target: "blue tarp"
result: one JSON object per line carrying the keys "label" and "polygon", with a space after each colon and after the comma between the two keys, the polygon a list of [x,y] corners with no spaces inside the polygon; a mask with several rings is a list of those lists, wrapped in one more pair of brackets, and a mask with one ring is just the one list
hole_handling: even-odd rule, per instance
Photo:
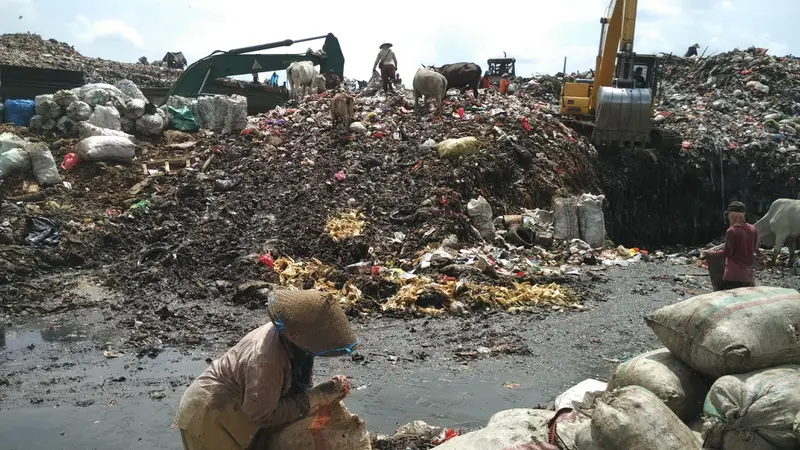
{"label": "blue tarp", "polygon": [[23,100],[6,100],[3,104],[3,123],[11,123],[17,126],[28,126],[34,114],[34,100],[21,99]]}

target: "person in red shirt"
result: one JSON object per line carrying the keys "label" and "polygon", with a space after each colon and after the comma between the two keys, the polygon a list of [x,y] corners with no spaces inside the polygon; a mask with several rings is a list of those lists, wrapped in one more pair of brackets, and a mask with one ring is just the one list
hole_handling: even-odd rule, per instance
{"label": "person in red shirt", "polygon": [[725,269],[723,279],[725,290],[755,285],[754,278],[755,255],[758,247],[758,233],[754,226],[746,222],[745,216],[746,208],[742,202],[734,201],[729,206],[726,212],[730,223],[726,235],[724,248],[713,252],[706,252],[706,255],[725,256]]}
{"label": "person in red shirt", "polygon": [[483,89],[489,89],[490,87],[490,79],[489,72],[487,71],[481,80],[480,87]]}
{"label": "person in red shirt", "polygon": [[499,90],[500,94],[507,94],[508,88],[510,84],[510,82],[508,79],[508,74],[503,74],[500,81],[499,86]]}

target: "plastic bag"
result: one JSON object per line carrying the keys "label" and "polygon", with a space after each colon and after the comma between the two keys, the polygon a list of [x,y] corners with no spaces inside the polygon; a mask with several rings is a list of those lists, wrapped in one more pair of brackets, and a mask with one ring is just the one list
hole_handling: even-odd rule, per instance
{"label": "plastic bag", "polygon": [[467,209],[468,216],[470,217],[475,227],[480,233],[482,238],[489,242],[493,242],[495,238],[496,233],[492,219],[493,217],[493,212],[490,204],[486,201],[484,197],[480,196],[476,199],[472,199],[468,202]]}
{"label": "plastic bag", "polygon": [[76,136],[78,131],[76,122],[72,120],[65,116],[62,116],[56,123],[56,127],[60,132],[69,137]]}
{"label": "plastic bag", "polygon": [[128,134],[133,134],[135,131],[135,124],[136,120],[123,116],[122,115],[120,119],[121,123],[121,131]]}
{"label": "plastic bag", "polygon": [[701,450],[700,446],[691,430],[657,397],[649,391],[639,386],[632,386],[613,391],[602,396],[596,401],[591,423],[591,434],[594,444],[604,449],[690,450]]}
{"label": "plastic bag", "polygon": [[110,136],[123,137],[129,139],[132,143],[136,143],[134,136],[118,130],[112,130],[95,126],[87,122],[80,122],[77,126],[80,139],[85,139],[94,136]]}
{"label": "plastic bag", "polygon": [[133,99],[128,101],[125,108],[125,112],[124,116],[130,119],[135,120],[141,118],[145,113],[146,101],[137,99]]}
{"label": "plastic bag", "polygon": [[191,132],[199,130],[200,126],[195,119],[194,115],[189,108],[185,106],[178,109],[171,107],[168,107],[171,117],[170,123],[173,128],[182,131],[187,131]]}
{"label": "plastic bag", "polygon": [[25,150],[29,156],[31,169],[40,186],[51,186],[61,184],[61,179],[56,164],[49,147],[43,143],[32,143],[25,146]]}
{"label": "plastic bag", "polygon": [[675,356],[695,370],[714,378],[785,364],[800,364],[800,343],[796,335],[797,319],[800,315],[800,293],[793,289],[759,286],[704,294],[684,301],[663,307],[645,317],[645,321],[665,347]]}
{"label": "plastic bag", "polygon": [[135,124],[135,130],[144,135],[148,135],[152,136],[160,134],[164,129],[164,120],[160,114],[146,114],[137,120]]}
{"label": "plastic bag", "polygon": [[473,450],[496,449],[558,449],[548,443],[548,431],[547,422],[554,415],[553,411],[520,408],[497,412],[492,416],[484,428],[455,437],[434,448],[444,450]]}
{"label": "plastic bag", "polygon": [[705,443],[709,448],[766,450],[779,449],[797,449],[798,444],[793,431],[793,422],[797,413],[800,409],[800,365],[786,365],[744,374],[724,376],[715,381],[709,392],[704,405],[705,433]]}
{"label": "plastic bag", "polygon": [[33,217],[29,219],[29,233],[26,238],[26,241],[32,245],[37,245],[42,244],[56,246],[60,244],[60,231],[57,223],[50,219],[42,217]]}
{"label": "plastic bag", "polygon": [[120,115],[116,108],[99,105],[95,107],[94,111],[88,121],[91,124],[103,128],[114,130],[121,130],[121,126]]}
{"label": "plastic bag", "polygon": [[82,140],[75,146],[75,152],[81,160],[96,162],[100,161],[119,162],[131,162],[135,157],[135,151],[136,147],[128,138],[116,136],[92,136]]}
{"label": "plastic bag", "polygon": [[35,105],[33,100],[5,100],[3,106],[3,122],[12,124],[18,126],[29,126],[29,123],[35,112]]}
{"label": "plastic bag", "polygon": [[52,100],[64,111],[73,103],[79,101],[77,94],[71,90],[59,90],[52,96]]}
{"label": "plastic bag", "polygon": [[463,137],[456,139],[447,139],[437,144],[437,150],[440,157],[454,157],[472,154],[479,152],[478,141],[475,137]]}
{"label": "plastic bag", "polygon": [[60,166],[61,170],[70,170],[81,162],[79,158],[76,153],[71,152],[66,154]]}
{"label": "plastic bag", "polygon": [[56,127],[56,121],[51,118],[39,115],[35,115],[30,119],[29,128],[38,131],[49,131]]}
{"label": "plastic bag", "polygon": [[577,208],[579,231],[581,238],[593,248],[603,247],[605,243],[605,236],[606,234],[603,209],[602,207],[605,196],[599,195],[583,194],[577,203]]}
{"label": "plastic bag", "polygon": [[35,110],[36,114],[53,119],[57,119],[61,114],[61,108],[53,99],[53,94],[45,94],[43,95],[39,95],[35,97]]}
{"label": "plastic bag", "polygon": [[75,121],[86,121],[91,117],[92,113],[92,108],[86,103],[82,101],[77,101],[70,104],[66,109],[66,117],[67,117]]}
{"label": "plastic bag", "polygon": [[680,418],[685,421],[697,418],[702,411],[704,401],[710,386],[709,382],[701,375],[695,372],[674,356],[665,347],[635,357],[617,366],[608,385],[609,390],[623,387],[636,385],[648,389],[658,397]]}
{"label": "plastic bag", "polygon": [[135,83],[128,79],[124,79],[118,82],[116,86],[122,93],[131,99],[146,101],[146,98],[142,92]]}
{"label": "plastic bag", "polygon": [[573,197],[565,198],[559,197],[554,199],[553,203],[554,215],[554,239],[559,241],[576,239],[580,238],[580,230],[577,209],[577,199]]}
{"label": "plastic bag", "polygon": [[22,148],[29,142],[19,137],[15,134],[9,132],[0,134],[0,154],[5,152],[14,148]]}
{"label": "plastic bag", "polygon": [[247,124],[247,98],[240,95],[234,95],[228,98],[228,104],[225,118],[224,131],[227,132],[237,132],[246,128]]}
{"label": "plastic bag", "polygon": [[3,180],[9,176],[16,173],[28,172],[30,169],[30,158],[27,152],[22,148],[14,148],[1,154],[0,155],[0,180]]}
{"label": "plastic bag", "polygon": [[276,432],[266,436],[267,444],[257,442],[253,448],[291,450],[370,450],[370,437],[365,424],[361,418],[349,412],[341,402],[335,404],[322,408],[312,415],[294,422]]}

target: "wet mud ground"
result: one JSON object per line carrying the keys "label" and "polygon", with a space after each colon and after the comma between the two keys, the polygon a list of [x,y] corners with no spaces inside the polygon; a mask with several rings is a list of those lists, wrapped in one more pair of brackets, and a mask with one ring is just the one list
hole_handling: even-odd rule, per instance
{"label": "wet mud ground", "polygon": [[[704,273],[700,268],[657,261],[628,267],[598,268],[582,276],[595,280],[585,285],[585,312],[548,312],[514,315],[504,313],[424,319],[369,318],[355,324],[364,345],[357,357],[317,360],[316,380],[337,374],[349,375],[356,389],[346,401],[347,406],[366,420],[371,431],[390,434],[397,426],[419,418],[432,424],[460,428],[480,427],[496,411],[516,407],[533,407],[546,404],[568,387],[588,377],[605,380],[617,362],[660,345],[641,318],[651,310],[710,290],[708,276],[683,276]],[[181,449],[179,434],[168,427],[183,390],[206,367],[208,358],[215,358],[227,348],[222,344],[209,344],[204,347],[166,348],[154,358],[129,352],[112,359],[104,356],[103,349],[112,348],[122,335],[99,298],[97,306],[41,317],[26,323],[6,323],[0,359],[0,444],[3,449],[99,448],[108,449],[138,448]],[[759,283],[800,288],[800,279],[782,271],[759,271]],[[258,323],[264,311],[239,311],[231,320]]]}

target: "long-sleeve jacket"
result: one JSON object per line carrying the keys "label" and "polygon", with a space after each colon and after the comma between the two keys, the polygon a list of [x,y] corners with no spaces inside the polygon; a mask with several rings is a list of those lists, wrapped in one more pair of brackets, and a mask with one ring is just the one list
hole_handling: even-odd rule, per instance
{"label": "long-sleeve jacket", "polygon": [[381,49],[378,54],[373,67],[373,71],[381,64],[391,64],[397,67],[397,60],[395,55],[391,48]]}
{"label": "long-sleeve jacket", "polygon": [[252,331],[207,368],[194,382],[184,395],[173,425],[194,435],[205,433],[204,429],[213,428],[206,425],[213,420],[235,424],[236,429],[241,429],[240,436],[234,436],[244,449],[260,427],[274,429],[305,416],[310,408],[306,395],[287,395],[292,381],[290,354],[281,340],[278,332],[271,322]]}
{"label": "long-sleeve jacket", "polygon": [[758,234],[755,228],[752,224],[733,225],[727,230],[724,248],[712,253],[719,256],[726,256],[725,264],[724,281],[751,282],[754,280],[754,275],[755,253],[758,247]]}

